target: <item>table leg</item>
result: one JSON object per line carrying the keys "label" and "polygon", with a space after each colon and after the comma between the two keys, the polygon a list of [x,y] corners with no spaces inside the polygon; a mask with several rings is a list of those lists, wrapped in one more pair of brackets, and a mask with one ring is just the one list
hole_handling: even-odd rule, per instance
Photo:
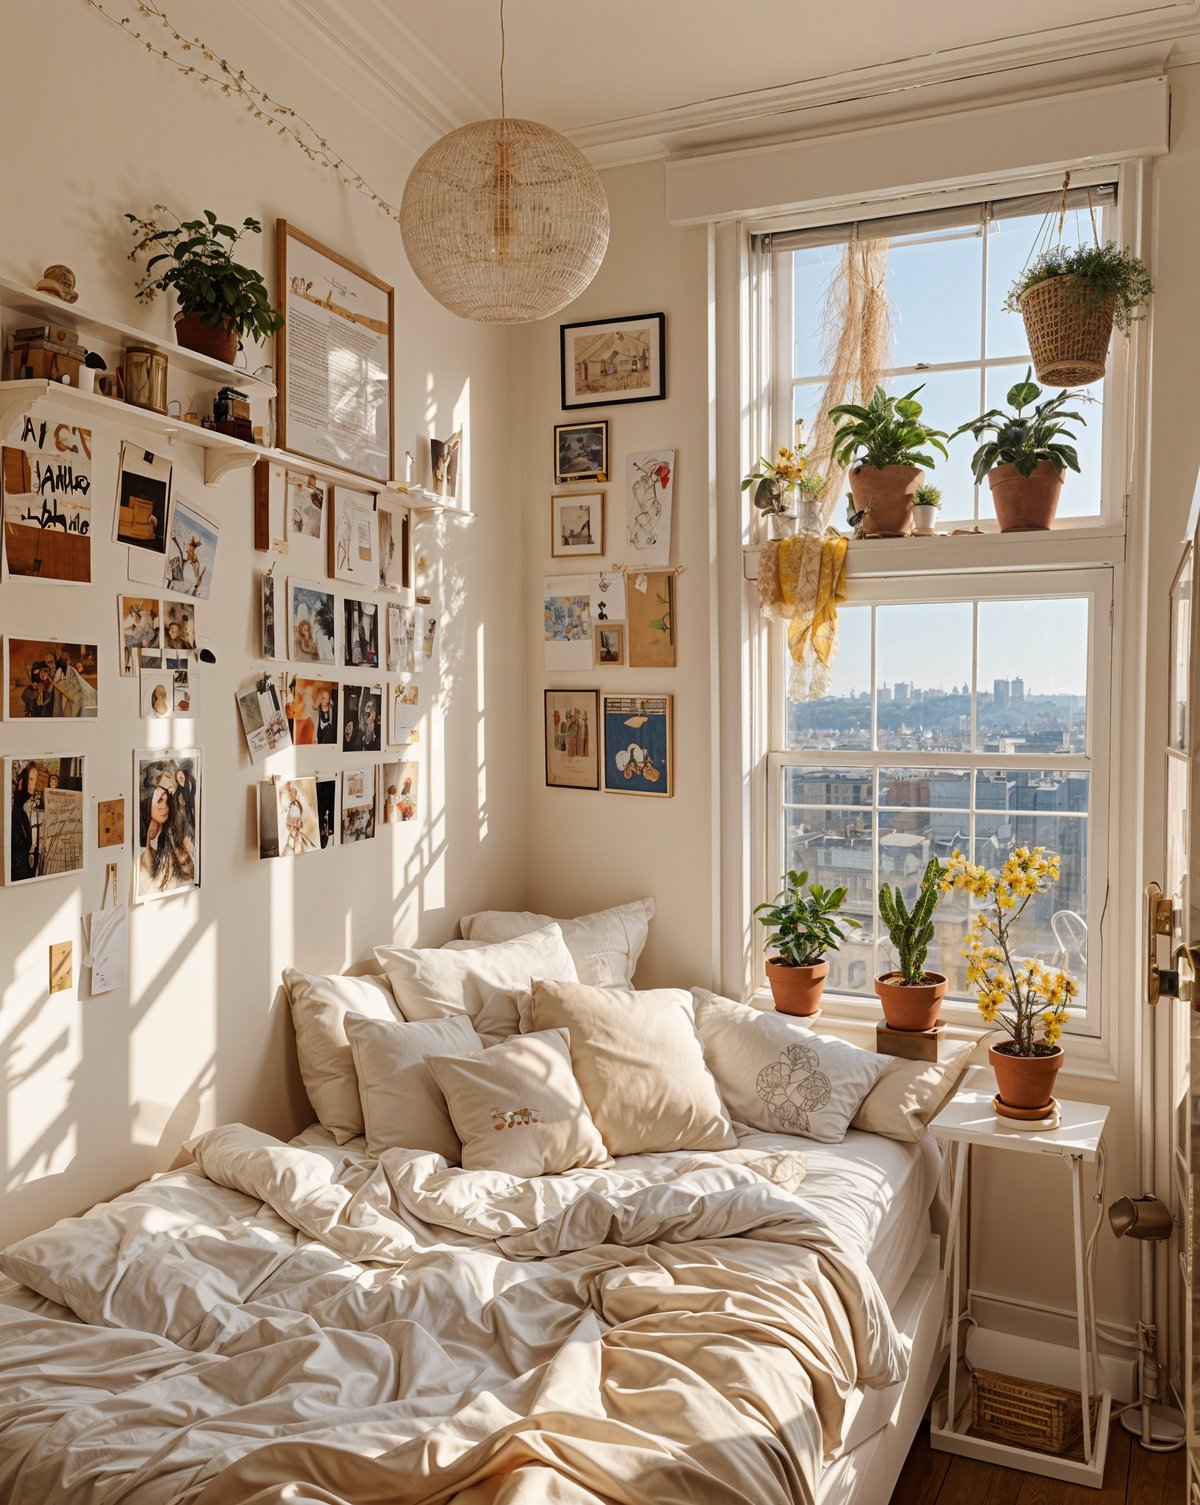
{"label": "table leg", "polygon": [[1090,1422],[1090,1354],[1087,1320],[1083,1210],[1082,1156],[1070,1156],[1072,1184],[1077,1320],[1080,1369],[1080,1384],[1084,1454],[1085,1462],[1091,1463],[1092,1445]]}
{"label": "table leg", "polygon": [[[956,1429],[957,1410],[956,1402],[960,1305],[960,1282],[962,1255],[961,1223],[970,1144],[966,1142],[957,1142],[954,1147],[954,1186],[947,1234],[951,1261],[951,1311],[949,1357],[949,1377],[947,1403],[947,1427],[951,1432]],[[969,1238],[969,1207],[967,1222]]]}

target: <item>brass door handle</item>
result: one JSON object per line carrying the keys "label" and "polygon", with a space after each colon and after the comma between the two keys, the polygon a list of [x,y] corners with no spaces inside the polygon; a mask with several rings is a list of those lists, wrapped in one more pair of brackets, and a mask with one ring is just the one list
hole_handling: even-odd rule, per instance
{"label": "brass door handle", "polygon": [[[1200,996],[1197,992],[1197,978],[1200,973],[1200,945],[1193,943],[1181,943],[1174,948],[1171,958],[1172,971],[1160,973],[1162,992],[1200,1008]],[[1168,988],[1167,983],[1172,983],[1173,987]]]}
{"label": "brass door handle", "polygon": [[1170,987],[1171,975],[1159,967],[1157,959],[1157,941],[1160,936],[1171,936],[1173,932],[1173,918],[1171,901],[1165,897],[1159,884],[1152,881],[1146,885],[1144,892],[1145,904],[1143,920],[1143,948],[1145,959],[1145,1001],[1152,1006],[1157,1004],[1161,995],[1176,996]]}

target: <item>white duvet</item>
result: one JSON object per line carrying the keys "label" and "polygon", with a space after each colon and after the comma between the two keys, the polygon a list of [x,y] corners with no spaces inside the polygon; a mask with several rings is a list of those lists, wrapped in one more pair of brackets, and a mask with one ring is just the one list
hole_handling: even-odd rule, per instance
{"label": "white duvet", "polygon": [[626,1158],[611,1169],[532,1179],[448,1169],[436,1155],[288,1145],[235,1125],[194,1141],[195,1168],[173,1173],[12,1247],[0,1259],[5,1272],[82,1320],[0,1302],[0,1497],[14,1505],[161,1505],[178,1500],[203,1505],[434,1505],[597,1505],[786,1505],[813,1500],[823,1461],[840,1443],[845,1401],[853,1386],[882,1387],[902,1377],[903,1351],[874,1276],[803,1195],[804,1157],[744,1139],[732,1152]]}

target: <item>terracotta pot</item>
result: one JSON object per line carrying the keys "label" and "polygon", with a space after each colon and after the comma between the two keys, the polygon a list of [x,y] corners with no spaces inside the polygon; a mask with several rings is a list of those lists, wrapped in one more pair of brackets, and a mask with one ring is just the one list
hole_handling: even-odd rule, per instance
{"label": "terracotta pot", "polygon": [[940,508],[924,504],[914,504],[912,513],[913,519],[913,534],[919,536],[932,536],[935,532]]}
{"label": "terracotta pot", "polygon": [[180,346],[232,365],[236,357],[238,348],[238,337],[236,332],[223,326],[208,324],[193,316],[186,317],[181,315],[176,318],[175,327],[177,341]]}
{"label": "terracotta pot", "polygon": [[1016,1056],[992,1045],[989,1049],[989,1060],[995,1075],[999,1098],[1004,1105],[1023,1110],[1048,1108],[1052,1099],[1055,1080],[1064,1058],[1062,1047],[1055,1046],[1051,1054],[1026,1057]]}
{"label": "terracotta pot", "polygon": [[1065,472],[1057,469],[1051,461],[1042,460],[1030,476],[1022,476],[1013,463],[1000,464],[987,473],[997,518],[1002,532],[1049,530],[1053,525]]}
{"label": "terracotta pot", "polygon": [[894,1030],[921,1032],[931,1029],[938,1022],[941,1002],[947,990],[947,979],[943,974],[926,971],[923,984],[911,985],[903,984],[901,972],[891,972],[875,977],[874,988],[879,997],[887,1025]]}
{"label": "terracotta pot", "polygon": [[767,976],[777,1011],[798,1016],[810,1016],[818,1012],[825,982],[829,971],[829,964],[823,961],[810,966],[797,967],[787,966],[772,957],[767,963]]}
{"label": "terracotta pot", "polygon": [[885,537],[904,536],[910,531],[914,496],[924,480],[924,471],[914,466],[892,465],[879,468],[860,462],[849,471],[849,486],[857,509],[865,513],[862,523],[864,536]]}

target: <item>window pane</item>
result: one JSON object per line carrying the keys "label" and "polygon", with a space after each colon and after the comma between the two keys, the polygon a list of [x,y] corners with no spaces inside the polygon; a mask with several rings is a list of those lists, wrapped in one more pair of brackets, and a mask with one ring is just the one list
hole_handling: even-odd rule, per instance
{"label": "window pane", "polygon": [[838,613],[839,649],[832,666],[832,694],[812,701],[786,701],[786,727],[785,746],[789,750],[848,749],[869,749],[871,733],[871,609],[866,606],[841,607]]}
{"label": "window pane", "polygon": [[795,335],[794,376],[811,376],[822,374],[822,335],[821,326],[826,296],[831,282],[838,270],[844,249],[843,245],[830,245],[802,249],[793,253],[793,302]]}
{"label": "window pane", "polygon": [[980,359],[981,350],[982,234],[961,229],[892,240],[889,248],[886,289],[893,305],[894,354],[891,364],[900,366]]}
{"label": "window pane", "polygon": [[785,805],[870,806],[872,802],[874,774],[872,770],[864,768],[786,767],[784,771],[783,797]]}
{"label": "window pane", "polygon": [[1084,753],[1087,747],[1088,598],[980,602],[979,606],[977,749],[986,752]]}
{"label": "window pane", "polygon": [[[1009,289],[1031,258],[1032,249],[1043,226],[1043,216],[1035,215],[997,221],[989,227],[987,316],[988,322],[987,354],[993,358],[1025,354],[1028,347],[1022,318],[1019,312],[1007,313],[1001,309]],[[1063,232],[1063,241],[1069,247],[1092,242],[1091,220],[1085,207],[1068,211]],[[1097,224],[1102,242],[1105,236],[1102,211],[1097,210]],[[1047,206],[1053,201],[1054,195],[1047,195]]]}
{"label": "window pane", "polygon": [[[979,370],[926,373],[891,378],[887,384],[889,392],[900,395],[922,386],[917,399],[923,406],[922,422],[949,434],[964,421],[977,415],[981,389]],[[973,447],[968,434],[948,446],[949,458],[943,458],[936,449],[929,450],[936,467],[927,470],[927,481],[942,490],[941,523],[974,518],[974,483],[970,468],[970,457]]]}
{"label": "window pane", "polygon": [[972,652],[972,608],[970,602],[889,605],[878,609],[879,748],[930,751],[960,751],[970,747],[970,723],[968,697],[961,687],[970,685]]}
{"label": "window pane", "polygon": [[[910,906],[919,891],[921,878],[932,855],[944,860],[955,845],[966,850],[969,821],[965,816],[954,822],[944,812],[922,812],[914,810],[879,814],[879,884],[898,886]],[[943,973],[951,981],[952,990],[961,994],[966,970],[959,953],[963,944],[967,913],[966,898],[959,890],[944,894],[935,913],[934,932],[926,960],[926,969]],[[899,961],[886,929],[879,924],[878,971],[891,970]],[[945,834],[953,824],[960,838],[946,846]]]}
{"label": "window pane", "polygon": [[[1069,410],[1080,412],[1086,425],[1068,424],[1069,431],[1073,434],[1081,468],[1080,473],[1067,470],[1057,512],[1058,517],[1079,516],[1099,516],[1101,509],[1101,465],[1104,383],[1100,382],[1088,388],[1085,395]],[[1007,410],[1006,396],[1013,385],[1024,378],[1027,366],[1005,366],[988,371],[986,410],[997,408]],[[980,490],[980,516],[990,519],[996,517],[989,484],[985,481]],[[961,457],[968,464],[976,446],[972,435],[964,434],[956,443],[962,446]],[[1039,402],[1054,394],[1057,389],[1045,389]]]}
{"label": "window pane", "polygon": [[846,886],[845,913],[859,921],[861,926],[830,959],[830,973],[827,986],[830,990],[872,995],[874,940],[873,818],[869,811],[854,809],[820,811],[793,809],[784,811],[786,866],[808,872],[810,879],[829,887]]}

